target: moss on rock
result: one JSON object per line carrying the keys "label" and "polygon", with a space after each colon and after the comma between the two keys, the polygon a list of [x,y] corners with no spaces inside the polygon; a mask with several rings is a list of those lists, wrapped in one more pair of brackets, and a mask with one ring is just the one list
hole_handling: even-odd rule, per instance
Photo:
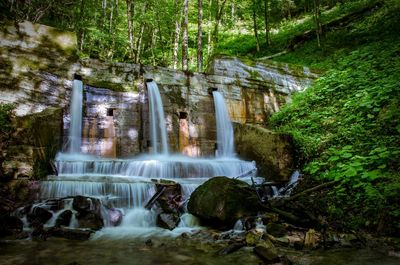
{"label": "moss on rock", "polygon": [[293,142],[289,135],[273,132],[262,127],[244,124],[235,124],[235,140],[236,150],[240,157],[255,161],[258,169],[258,174],[270,180],[282,182],[288,181],[294,169],[295,156]]}
{"label": "moss on rock", "polygon": [[206,224],[217,227],[233,227],[236,221],[242,217],[255,215],[258,211],[259,201],[255,192],[248,184],[242,181],[228,178],[226,177],[216,177],[207,181],[196,189],[192,194],[188,205],[188,209],[190,213],[200,218],[200,220]]}

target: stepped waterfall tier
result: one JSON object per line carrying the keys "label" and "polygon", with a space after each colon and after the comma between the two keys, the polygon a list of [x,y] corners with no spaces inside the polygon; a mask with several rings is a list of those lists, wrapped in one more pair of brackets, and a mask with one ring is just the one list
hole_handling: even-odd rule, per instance
{"label": "stepped waterfall tier", "polygon": [[[79,129],[78,122],[82,123],[82,105],[78,105],[77,100],[82,104],[82,83],[76,82],[80,91],[74,85],[74,93],[71,105],[71,122],[69,135],[75,140],[71,145],[70,152],[57,154],[55,163],[58,175],[49,177],[41,183],[41,199],[45,200],[61,198],[68,198],[72,196],[86,196],[99,199],[108,210],[101,211],[104,220],[108,220],[116,212],[123,212],[123,221],[118,223],[118,227],[104,228],[98,236],[104,232],[108,235],[123,235],[128,231],[136,235],[141,235],[161,230],[156,226],[160,214],[148,205],[153,197],[157,197],[164,182],[179,186],[179,204],[185,212],[185,205],[193,191],[201,184],[210,178],[218,176],[226,176],[231,178],[246,177],[252,175],[256,172],[255,162],[243,161],[234,156],[233,137],[233,131],[223,96],[218,92],[214,92],[214,97],[216,113],[218,152],[216,158],[194,158],[178,154],[169,154],[167,135],[163,106],[160,93],[156,83],[152,81],[147,83],[147,87],[149,106],[149,127],[151,143],[150,153],[140,155],[130,159],[112,159],[92,156],[88,154],[80,153],[79,138],[82,133]],[[186,213],[180,216],[176,229],[180,230],[189,228],[196,223],[191,215]],[[113,223],[104,221],[105,225]],[[80,93],[77,97],[75,92]]]}

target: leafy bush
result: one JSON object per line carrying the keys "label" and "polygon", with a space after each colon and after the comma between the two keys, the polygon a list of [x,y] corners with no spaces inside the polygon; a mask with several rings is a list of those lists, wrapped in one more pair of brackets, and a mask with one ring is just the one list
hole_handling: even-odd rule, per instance
{"label": "leafy bush", "polygon": [[[388,232],[399,231],[399,225],[396,221],[400,216],[400,200],[396,194],[400,194],[400,77],[400,37],[395,33],[393,25],[398,25],[399,4],[385,8],[356,24],[340,37],[344,39],[357,38],[370,41],[357,43],[350,52],[350,47],[345,48],[349,53],[344,55],[340,42],[337,42],[338,54],[332,54],[336,58],[326,56],[324,63],[331,68],[314,85],[304,92],[294,95],[292,103],[287,105],[271,118],[272,125],[285,132],[292,134],[298,147],[305,173],[317,180],[340,180],[341,184],[331,193],[327,211],[333,219],[341,219],[346,227],[355,228],[363,226]],[[308,43],[303,50],[285,59],[293,60],[314,44]],[[314,60],[321,54],[315,53]],[[336,37],[336,33],[327,37]],[[313,57],[312,53],[308,55],[309,59]],[[336,40],[330,39],[331,44]]]}

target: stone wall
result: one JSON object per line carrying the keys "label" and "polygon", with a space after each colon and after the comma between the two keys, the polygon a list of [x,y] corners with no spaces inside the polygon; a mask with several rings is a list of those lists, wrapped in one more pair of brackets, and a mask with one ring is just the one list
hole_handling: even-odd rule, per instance
{"label": "stone wall", "polygon": [[76,36],[71,33],[58,31],[50,27],[23,22],[17,25],[4,27],[0,35],[0,103],[16,103],[16,115],[21,116],[40,112],[51,107],[58,107],[64,110],[64,125],[63,135],[67,135],[69,124],[69,102],[74,73],[80,75],[85,85],[84,108],[83,151],[101,156],[116,157],[129,156],[149,151],[148,126],[148,106],[145,79],[152,79],[158,83],[164,105],[171,150],[193,156],[206,156],[214,154],[216,135],[212,90],[217,89],[224,95],[232,121],[237,123],[266,124],[270,114],[278,110],[286,101],[291,93],[305,89],[317,75],[306,68],[271,62],[249,62],[236,58],[216,57],[206,73],[188,73],[165,68],[124,63],[111,63],[90,59],[78,60],[76,53]]}

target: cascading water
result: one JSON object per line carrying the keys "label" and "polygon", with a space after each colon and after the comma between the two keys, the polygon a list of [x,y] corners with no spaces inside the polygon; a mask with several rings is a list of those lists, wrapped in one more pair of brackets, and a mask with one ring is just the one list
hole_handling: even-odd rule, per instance
{"label": "cascading water", "polygon": [[150,110],[150,128],[152,151],[155,154],[168,154],[168,149],[167,132],[165,124],[165,117],[164,113],[163,106],[159,90],[157,84],[153,81],[147,83]]}
{"label": "cascading water", "polygon": [[76,78],[73,82],[73,87],[71,99],[70,110],[70,118],[69,139],[69,153],[79,153],[81,150],[81,145],[82,141],[81,137],[82,133],[82,114],[83,92],[83,84],[81,80],[76,80]]}
{"label": "cascading water", "polygon": [[[193,158],[176,154],[172,155],[168,153],[167,133],[163,108],[160,94],[156,82],[147,82],[148,91],[150,128],[152,147],[151,154],[142,155],[132,159],[106,159],[75,153],[80,152],[80,139],[74,142],[75,146],[70,148],[70,153],[59,153],[55,161],[59,176],[49,176],[47,180],[42,182],[41,189],[41,199],[58,198],[81,195],[99,198],[103,203],[112,209],[119,209],[126,214],[119,227],[108,227],[97,233],[95,237],[108,236],[123,236],[129,234],[139,236],[153,234],[156,230],[159,234],[161,229],[156,227],[157,212],[143,208],[156,192],[155,181],[162,179],[168,179],[180,184],[183,198],[182,202],[187,201],[194,189],[208,179],[216,176],[239,177],[251,174],[256,170],[254,162],[243,161],[234,157],[233,138],[233,131],[222,95],[214,91],[214,98],[217,111],[218,148],[220,152],[217,158]],[[179,233],[186,230],[192,226],[197,226],[197,223],[190,214],[183,214],[176,230]],[[82,113],[77,113],[82,107],[72,107],[77,99],[73,97],[71,105],[71,113],[81,118]],[[78,134],[74,131],[75,140]],[[82,88],[82,83],[77,82]]]}
{"label": "cascading water", "polygon": [[217,129],[217,156],[222,157],[234,157],[234,137],[233,128],[226,106],[224,99],[221,93],[217,91],[213,91],[214,104],[215,108],[215,113]]}

